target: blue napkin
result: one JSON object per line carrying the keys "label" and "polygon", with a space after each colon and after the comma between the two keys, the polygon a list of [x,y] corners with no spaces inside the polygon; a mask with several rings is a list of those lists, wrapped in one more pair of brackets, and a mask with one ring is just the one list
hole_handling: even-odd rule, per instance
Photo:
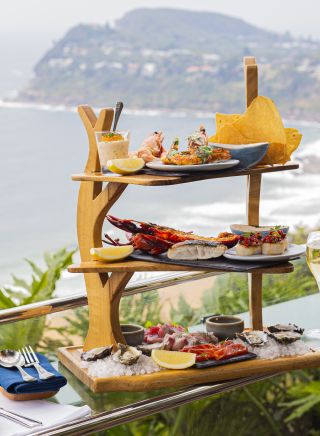
{"label": "blue napkin", "polygon": [[29,367],[24,367],[25,371],[37,379],[37,381],[31,382],[24,382],[17,368],[5,368],[0,365],[0,386],[9,393],[16,394],[21,394],[42,392],[57,391],[62,387],[67,384],[67,380],[57,371],[53,367],[45,356],[39,353],[36,353],[41,366],[55,375],[56,376],[45,380],[40,380],[37,371],[33,366]]}

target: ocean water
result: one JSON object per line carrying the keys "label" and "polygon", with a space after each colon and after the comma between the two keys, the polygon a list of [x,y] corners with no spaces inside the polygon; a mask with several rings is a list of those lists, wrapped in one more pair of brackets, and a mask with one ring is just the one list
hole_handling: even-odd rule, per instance
{"label": "ocean water", "polygon": [[[87,153],[87,137],[78,115],[63,108],[56,110],[48,107],[36,108],[3,105],[0,109],[1,126],[0,131],[1,155],[0,163],[1,185],[0,230],[0,284],[10,283],[10,274],[28,276],[30,271],[22,259],[27,258],[40,262],[44,251],[54,251],[63,246],[76,247],[76,213],[78,182],[71,181],[71,174],[83,171]],[[154,222],[207,235],[214,235],[219,231],[228,230],[229,224],[245,222],[245,177],[236,177],[165,187],[149,187],[129,186],[111,211],[114,216]],[[292,227],[297,224],[312,226],[320,224],[320,177],[315,167],[307,167],[298,171],[265,175],[263,179],[261,210],[261,224],[288,224]],[[192,117],[182,113],[170,114],[160,114],[156,111],[148,114],[138,113],[123,114],[118,128],[131,130],[131,149],[137,148],[145,136],[156,130],[164,131],[166,146],[177,136],[184,138],[204,122],[209,133],[214,132],[214,120],[207,115]],[[312,161],[320,157],[320,126],[296,122],[286,124],[298,127],[304,133],[303,141],[295,157]],[[59,287],[59,294],[74,292],[83,286],[81,278],[65,274]],[[115,235],[114,229],[106,228],[111,234]]]}

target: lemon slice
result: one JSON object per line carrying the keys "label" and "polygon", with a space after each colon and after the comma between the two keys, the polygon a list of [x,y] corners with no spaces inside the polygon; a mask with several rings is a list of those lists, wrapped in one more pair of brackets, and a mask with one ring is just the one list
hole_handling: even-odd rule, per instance
{"label": "lemon slice", "polygon": [[122,175],[127,175],[132,174],[137,172],[143,168],[145,163],[143,159],[142,158],[132,157],[134,158],[119,159],[115,159],[107,161],[107,166],[109,170],[115,173]]}
{"label": "lemon slice", "polygon": [[196,360],[196,354],[192,353],[188,353],[175,351],[157,350],[152,350],[151,356],[155,363],[162,367],[169,369],[185,369],[190,367],[194,365]]}
{"label": "lemon slice", "polygon": [[90,253],[95,260],[97,260],[105,262],[109,262],[116,261],[124,259],[130,255],[134,250],[134,248],[130,245],[126,246],[115,246],[105,247],[91,248]]}

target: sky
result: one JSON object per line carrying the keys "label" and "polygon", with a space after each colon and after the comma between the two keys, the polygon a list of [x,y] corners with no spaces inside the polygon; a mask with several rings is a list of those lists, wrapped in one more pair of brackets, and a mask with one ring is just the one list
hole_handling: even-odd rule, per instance
{"label": "sky", "polygon": [[[320,14],[320,1],[315,0],[160,0],[13,0],[0,0],[0,98],[14,96],[16,92],[24,86],[32,76],[33,67],[56,40],[60,39],[72,27],[80,23],[94,23],[103,24],[108,21],[113,22],[130,10],[143,7],[164,7],[216,12],[234,16],[260,27],[282,33],[288,31],[294,36],[312,37],[320,40],[320,27],[318,23]],[[196,27],[202,23],[195,23]]]}
{"label": "sky", "polygon": [[61,37],[68,29],[80,22],[104,23],[108,20],[114,20],[120,17],[129,10],[139,7],[167,7],[214,11],[236,16],[258,26],[277,31],[289,31],[295,35],[313,36],[320,39],[320,27],[318,23],[320,8],[320,2],[316,0],[271,0],[265,1],[251,0],[123,0],[66,0],[2,0],[1,4],[0,25],[0,33],[30,34],[39,33],[55,38]]}

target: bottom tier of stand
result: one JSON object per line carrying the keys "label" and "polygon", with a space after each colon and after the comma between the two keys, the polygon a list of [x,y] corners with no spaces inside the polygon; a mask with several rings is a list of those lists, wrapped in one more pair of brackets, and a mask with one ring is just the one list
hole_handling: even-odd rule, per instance
{"label": "bottom tier of stand", "polygon": [[89,376],[86,369],[82,367],[81,355],[82,347],[72,346],[58,349],[58,356],[61,363],[65,366],[77,377],[94,392],[123,391],[147,391],[175,387],[180,387],[214,382],[218,382],[262,374],[274,374],[294,370],[320,367],[320,351],[312,352],[302,356],[284,357],[272,360],[258,359],[228,364],[216,367],[204,369],[165,370],[151,374],[143,375],[110,377],[108,378],[97,378]]}

